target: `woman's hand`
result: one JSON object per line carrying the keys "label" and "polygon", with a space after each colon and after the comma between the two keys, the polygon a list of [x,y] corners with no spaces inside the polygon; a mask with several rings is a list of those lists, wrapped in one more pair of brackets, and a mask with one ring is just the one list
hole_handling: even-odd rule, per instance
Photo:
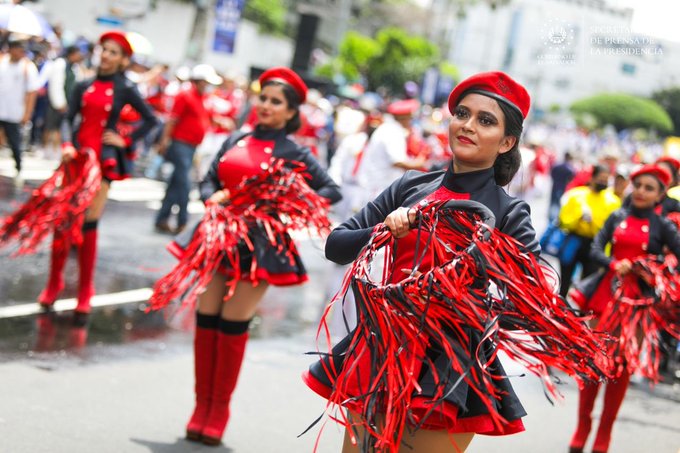
{"label": "woman's hand", "polygon": [[623,276],[630,272],[632,268],[632,262],[628,259],[622,259],[624,260],[617,261],[614,266],[615,271],[618,275]]}
{"label": "woman's hand", "polygon": [[102,139],[102,143],[106,145],[115,146],[113,147],[123,148],[127,147],[127,144],[121,135],[111,130],[106,130],[103,134]]}
{"label": "woman's hand", "polygon": [[390,230],[394,237],[398,239],[406,236],[411,228],[411,225],[416,221],[416,210],[412,208],[401,207],[391,213],[386,217],[384,222]]}
{"label": "woman's hand", "polygon": [[222,204],[229,200],[230,194],[229,190],[225,189],[224,190],[220,190],[212,194],[210,198],[207,200],[206,204]]}
{"label": "woman's hand", "polygon": [[62,162],[66,163],[70,161],[76,156],[77,152],[77,151],[74,146],[70,145],[66,145],[62,146],[62,154],[61,158]]}

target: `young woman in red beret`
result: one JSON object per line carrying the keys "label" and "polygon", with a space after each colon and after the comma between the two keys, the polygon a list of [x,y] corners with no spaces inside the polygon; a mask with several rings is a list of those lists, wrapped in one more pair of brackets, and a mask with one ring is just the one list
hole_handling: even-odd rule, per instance
{"label": "young woman in red beret", "polygon": [[[663,254],[666,247],[676,256],[680,258],[680,239],[675,225],[657,210],[671,181],[670,173],[659,165],[645,165],[630,175],[633,188],[630,205],[612,213],[594,239],[590,257],[606,271],[602,274],[596,274],[583,281],[570,293],[570,297],[584,310],[593,312],[596,316],[594,323],[596,330],[605,330],[618,337],[626,330],[621,324],[612,321],[620,309],[612,288],[621,286],[619,296],[637,300],[642,297],[642,289],[637,279],[625,279],[632,271],[636,258]],[[633,359],[636,363],[630,363],[626,358],[626,351],[619,348],[610,354],[615,366],[615,377],[606,384],[603,409],[592,451],[596,453],[606,453],[609,447],[613,425],[626,393],[631,374],[638,369],[653,380],[657,371],[653,366],[642,369],[637,358]],[[600,383],[588,383],[580,390],[577,427],[570,442],[570,453],[582,453],[592,426],[591,414],[600,387]],[[649,332],[641,318],[636,321],[634,342],[638,343],[644,335],[658,335],[659,331]],[[605,252],[607,244],[611,244],[611,255]],[[639,357],[640,351],[636,348],[634,355]],[[615,345],[626,343],[616,340]],[[613,286],[615,278],[620,282]]]}
{"label": "young woman in red beret", "polygon": [[[284,286],[299,285],[307,280],[307,274],[292,241],[288,235],[282,250],[269,244],[265,232],[254,229],[247,233],[254,246],[253,253],[244,249],[241,255],[242,279],[237,283],[233,295],[225,302],[227,276],[219,271],[215,273],[205,291],[198,299],[194,348],[196,406],[186,428],[186,438],[215,446],[220,443],[230,415],[229,408],[230,399],[236,385],[248,338],[249,325],[269,285]],[[287,138],[300,127],[299,107],[305,99],[307,88],[302,79],[290,69],[279,67],[265,71],[259,78],[261,90],[257,107],[257,124],[253,132],[236,132],[226,140],[217,154],[205,178],[200,184],[201,197],[207,204],[227,202],[231,193],[244,179],[261,173],[268,169],[272,157],[291,163],[305,164],[309,186],[319,195],[335,203],[341,198],[339,188],[320,166],[308,150]],[[171,245],[171,251],[181,257],[194,232],[188,230]],[[257,264],[256,281],[250,279],[248,270],[253,254]],[[291,252],[295,259],[290,260],[285,252]]]}
{"label": "young woman in red beret", "polygon": [[[427,173],[408,171],[361,211],[332,231],[326,243],[326,258],[340,264],[347,264],[355,260],[371,236],[375,226],[383,222],[397,240],[394,250],[390,283],[397,284],[408,276],[408,272],[413,266],[417,246],[416,231],[412,228],[418,207],[442,200],[473,200],[486,206],[495,216],[497,229],[521,242],[529,252],[538,257],[540,249],[530,217],[530,208],[526,202],[509,196],[503,188],[510,182],[520,166],[519,142],[524,120],[529,110],[530,98],[525,88],[504,73],[490,72],[473,76],[460,83],[449,96],[449,108],[453,116],[449,126],[449,138],[453,159],[446,170]],[[433,384],[426,376],[451,374],[448,383],[463,379],[450,369],[433,370],[429,367],[437,361],[437,349],[430,345],[418,381],[423,399],[414,397],[409,408],[409,417],[401,445],[382,446],[387,451],[441,452],[465,451],[475,434],[504,435],[516,433],[524,430],[521,418],[526,414],[497,358],[492,360],[493,385],[502,397],[492,403],[505,421],[500,425],[494,423],[485,402],[495,397],[477,394],[466,384],[454,385],[442,404],[428,404],[426,395],[433,395]],[[343,363],[348,346],[347,338],[333,348],[333,354],[314,363],[303,376],[305,383],[322,397],[329,398],[333,391],[335,379],[328,370],[348,369]],[[363,408],[354,407],[348,411],[355,428],[346,430],[343,453],[356,452],[368,446],[360,413]],[[472,334],[462,349],[472,351],[486,342]],[[418,271],[425,273],[428,269],[423,261]],[[361,365],[356,365],[356,375],[361,374]],[[417,401],[425,402],[416,408]]]}
{"label": "young woman in red beret", "polygon": [[[79,155],[94,152],[101,167],[102,179],[98,190],[86,212],[83,227],[83,240],[78,249],[79,279],[76,313],[76,319],[85,320],[90,311],[90,299],[95,294],[94,277],[98,222],[104,210],[111,181],[123,179],[129,176],[134,155],[134,143],[145,135],[157,122],[150,108],[141,97],[135,85],[123,75],[134,50],[122,32],[111,31],[101,35],[99,42],[101,49],[100,61],[95,78],[78,83],[70,100],[67,121],[71,137],[65,137],[61,158],[66,163],[77,159]],[[62,231],[55,231],[53,242],[50,269],[47,285],[38,298],[40,305],[50,308],[64,287],[63,271],[70,247]],[[135,114],[129,108],[137,112],[141,118],[137,127],[133,129],[129,128],[122,136],[119,130],[119,125],[125,115]]]}

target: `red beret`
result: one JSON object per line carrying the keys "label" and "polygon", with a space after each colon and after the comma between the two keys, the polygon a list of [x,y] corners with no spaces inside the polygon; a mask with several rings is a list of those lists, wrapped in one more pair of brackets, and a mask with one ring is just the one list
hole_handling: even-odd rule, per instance
{"label": "red beret", "polygon": [[468,78],[459,83],[453,90],[449,96],[448,103],[449,110],[453,114],[462,94],[469,91],[485,95],[493,98],[506,104],[513,108],[526,119],[530,106],[530,96],[524,87],[515,81],[506,74],[499,71],[493,72],[479,73]]}
{"label": "red beret", "polygon": [[647,164],[634,171],[630,176],[631,181],[632,181],[639,176],[645,174],[653,176],[659,180],[663,186],[668,187],[671,182],[672,177],[670,173],[664,168],[654,164]]}
{"label": "red beret", "polygon": [[680,160],[677,159],[667,155],[665,155],[657,159],[656,163],[666,163],[670,165],[674,168],[676,172],[680,169]]}
{"label": "red beret", "polygon": [[260,86],[262,86],[268,81],[275,81],[284,83],[292,87],[298,95],[300,99],[300,103],[305,103],[307,92],[307,87],[306,85],[300,76],[290,69],[286,67],[276,67],[267,70],[261,74],[259,78]]}
{"label": "red beret", "polygon": [[395,101],[389,104],[386,112],[394,116],[405,116],[414,114],[418,109],[420,105],[416,99],[408,99],[406,100],[401,100]]}
{"label": "red beret", "polygon": [[102,34],[99,39],[100,44],[107,40],[112,40],[121,46],[124,53],[128,56],[132,56],[133,50],[131,45],[126,36],[123,32],[117,30],[113,30]]}

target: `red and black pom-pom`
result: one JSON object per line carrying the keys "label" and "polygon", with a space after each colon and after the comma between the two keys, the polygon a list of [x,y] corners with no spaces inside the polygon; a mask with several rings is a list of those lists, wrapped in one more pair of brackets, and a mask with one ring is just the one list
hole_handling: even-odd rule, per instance
{"label": "red and black pom-pom", "polygon": [[625,371],[629,373],[638,373],[656,383],[659,379],[659,364],[661,356],[661,332],[666,331],[676,338],[680,339],[680,277],[676,270],[676,260],[652,255],[648,255],[634,259],[631,272],[622,277],[615,277],[613,282],[614,296],[601,315],[597,329],[613,334],[615,340],[610,346],[608,355],[613,363],[614,375],[618,376]]}
{"label": "red and black pom-pom", "polygon": [[[327,408],[348,407],[360,413],[361,420],[349,420],[342,411],[335,417],[352,433],[358,424],[368,433],[361,441],[363,448],[394,452],[399,450],[405,426],[423,425],[426,417],[412,411],[414,396],[422,397],[419,379],[423,365],[429,365],[435,390],[425,403],[433,412],[458,385],[466,384],[482,401],[497,427],[506,422],[496,408],[502,396],[494,380],[503,379],[488,369],[500,350],[541,378],[549,396],[559,396],[550,369],[560,370],[580,380],[598,380],[607,375],[602,338],[593,334],[584,318],[575,313],[556,293],[556,278],[547,274],[537,258],[519,242],[482,222],[483,216],[458,208],[460,202],[450,204],[434,203],[422,209],[418,229],[425,239],[425,249],[415,251],[415,256],[433,256],[433,267],[422,274],[415,273],[398,284],[385,284],[395,240],[385,224],[376,225],[370,240],[346,274],[342,288],[330,304],[340,303],[350,288],[354,291],[358,324],[349,336],[349,346],[338,370],[335,361],[321,361],[333,386]],[[382,282],[373,282],[370,277],[371,263],[378,249],[384,248],[388,265]],[[333,355],[327,317],[329,306],[319,326],[319,337],[324,332],[329,354]],[[426,352],[430,347],[444,352],[446,365],[430,363]],[[469,351],[472,335],[482,339],[476,351]],[[457,382],[449,382],[446,369],[461,377]]]}
{"label": "red and black pom-pom", "polygon": [[285,235],[294,230],[316,232],[322,236],[328,235],[330,224],[327,214],[331,202],[313,191],[306,182],[304,174],[306,167],[301,164],[293,165],[277,158],[266,171],[245,180],[230,193],[230,199],[224,205],[210,204],[207,208],[180,260],[170,273],[160,279],[154,286],[154,292],[149,302],[151,310],[162,308],[174,300],[181,299],[183,306],[192,306],[200,293],[204,291],[217,269],[226,262],[230,271],[226,299],[231,297],[238,281],[245,278],[257,284],[257,263],[254,253],[247,274],[243,275],[240,266],[241,258],[239,243],[251,251],[254,247],[248,235],[255,228],[264,233],[270,245],[286,253],[292,261],[292,253],[286,249]]}
{"label": "red and black pom-pom", "polygon": [[97,193],[101,183],[101,173],[95,152],[83,152],[77,154],[71,162],[61,164],[49,179],[33,191],[30,199],[15,212],[5,219],[0,227],[0,248],[16,242],[19,246],[13,255],[20,255],[34,253],[39,245],[53,232],[62,232],[56,236],[62,239],[52,246],[57,248],[80,244],[82,240],[82,227],[84,220],[84,213]]}

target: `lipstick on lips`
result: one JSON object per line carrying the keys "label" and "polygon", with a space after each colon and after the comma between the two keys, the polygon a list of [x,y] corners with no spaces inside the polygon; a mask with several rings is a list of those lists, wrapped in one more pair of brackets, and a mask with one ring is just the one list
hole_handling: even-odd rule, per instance
{"label": "lipstick on lips", "polygon": [[464,136],[460,135],[462,136],[457,136],[458,141],[462,143],[469,144],[474,144],[474,142],[470,139],[468,137]]}

